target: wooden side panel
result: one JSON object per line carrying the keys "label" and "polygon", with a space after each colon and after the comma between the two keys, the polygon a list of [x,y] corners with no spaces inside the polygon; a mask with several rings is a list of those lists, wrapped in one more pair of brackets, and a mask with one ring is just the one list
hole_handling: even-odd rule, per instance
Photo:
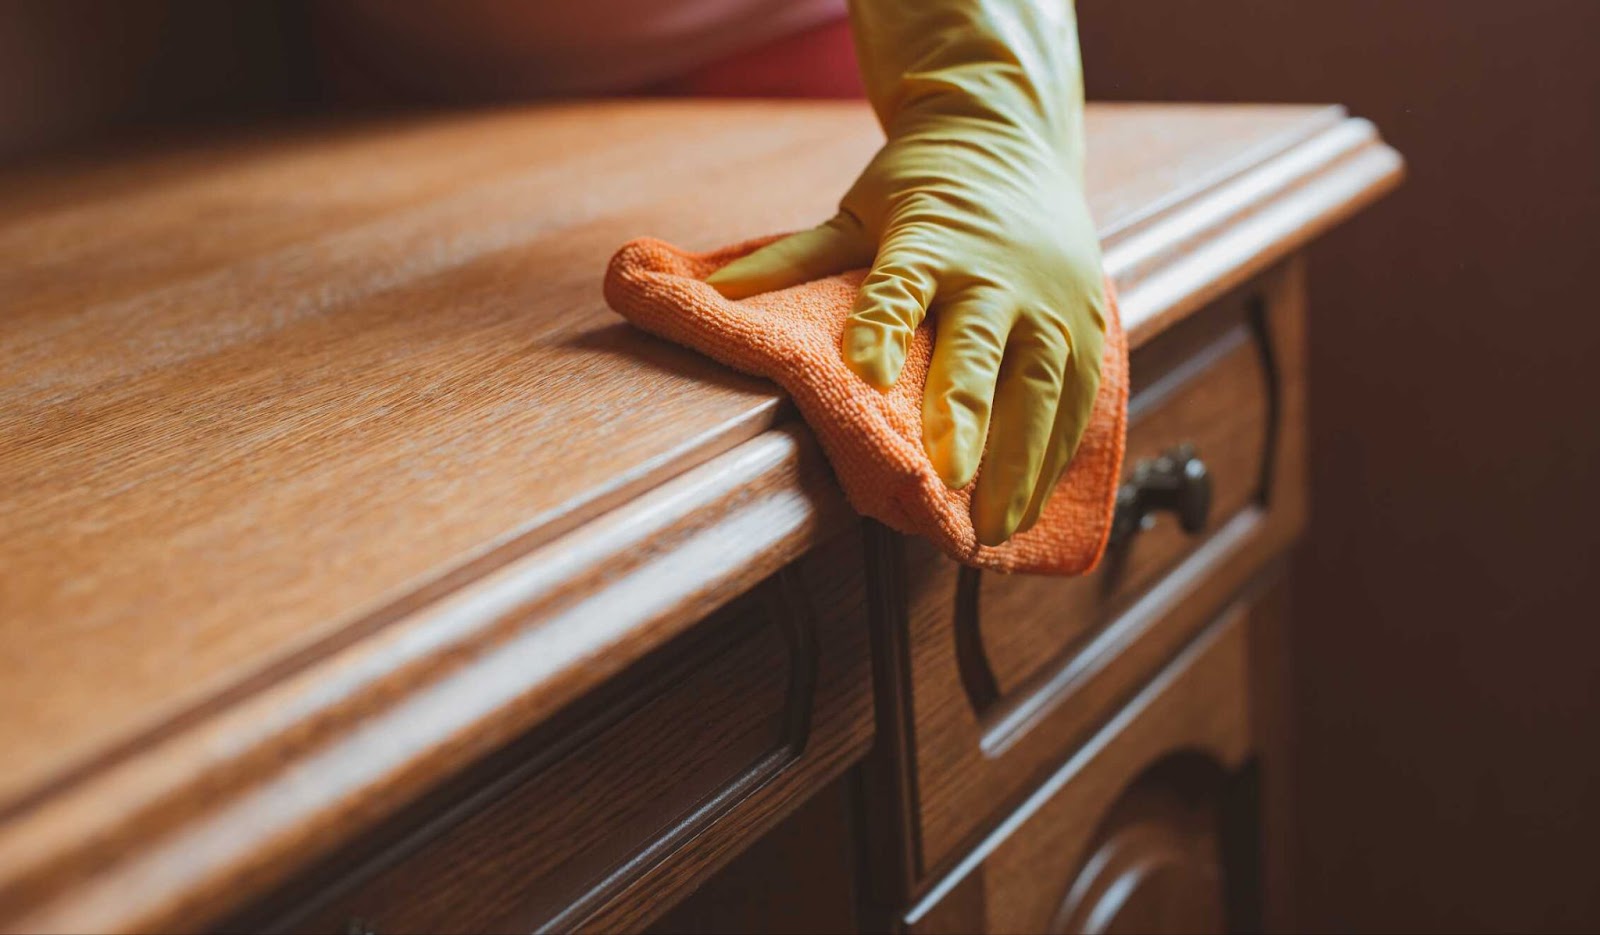
{"label": "wooden side panel", "polygon": [[[268,892],[312,863],[379,826],[400,811],[617,678],[633,664],[690,631],[722,605],[855,525],[815,446],[799,431],[780,430],[703,465],[519,562],[514,562],[244,701],[201,729],[153,743],[136,761],[93,777],[61,800],[18,817],[0,838],[0,868],[28,861],[34,874],[0,885],[0,919],[20,931],[196,928]],[[815,590],[819,620],[860,613],[860,569],[854,576],[820,576],[840,586]],[[107,812],[115,820],[101,835],[83,836],[80,823]]]}
{"label": "wooden side panel", "polygon": [[809,689],[810,703],[793,709],[806,723],[792,728],[801,739],[793,760],[759,787],[738,798],[705,832],[687,836],[669,858],[644,870],[637,879],[618,891],[616,899],[582,915],[569,914],[574,927],[589,931],[612,931],[642,927],[752,844],[776,824],[866,756],[874,741],[872,698],[873,682],[869,649],[864,562],[859,527],[852,523],[846,531],[828,540],[779,575],[780,600],[789,607],[805,608],[815,622],[816,677]]}

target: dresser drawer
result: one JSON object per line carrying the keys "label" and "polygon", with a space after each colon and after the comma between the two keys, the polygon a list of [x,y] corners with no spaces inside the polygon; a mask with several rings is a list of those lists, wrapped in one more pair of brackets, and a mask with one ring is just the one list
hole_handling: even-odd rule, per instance
{"label": "dresser drawer", "polygon": [[910,932],[1176,932],[1225,930],[1228,921],[1227,874],[1226,860],[1227,810],[1238,797],[1235,779],[1253,749],[1250,708],[1250,608],[1243,603],[1230,608],[1208,626],[1072,758],[1053,773],[990,834],[903,915]]}
{"label": "dresser drawer", "polygon": [[1204,476],[1181,478],[1191,501],[1210,505],[1194,517],[1204,520],[1198,528],[1183,529],[1175,512],[1153,510],[1115,541],[1095,573],[1079,578],[963,572],[955,625],[974,631],[964,636],[976,651],[970,660],[991,699],[1014,693],[1063,652],[1099,629],[1112,614],[1154,583],[1236,514],[1265,500],[1274,387],[1268,334],[1252,313],[1255,295],[1237,295],[1134,353],[1130,361],[1131,385],[1124,487],[1132,487],[1141,468],[1148,470],[1159,457],[1182,450]]}
{"label": "dresser drawer", "polygon": [[959,566],[920,542],[884,534],[876,548],[887,579],[904,594],[903,603],[885,608],[893,623],[883,629],[892,664],[885,678],[907,709],[879,723],[888,735],[882,780],[898,791],[907,844],[898,857],[905,876],[887,887],[907,895],[949,868],[1131,698],[1275,556],[1288,547],[1303,525],[1303,271],[1296,261],[1273,269],[1161,333],[1133,353],[1127,476],[1133,479],[1141,463],[1184,445],[1205,465],[1210,487],[1210,509],[1186,531],[1172,514],[1150,513],[1149,522],[1110,550],[1094,574],[1074,579],[981,572]]}
{"label": "dresser drawer", "polygon": [[420,827],[358,859],[355,871],[285,911],[271,927],[306,932],[425,932],[635,927],[656,915],[861,756],[871,742],[870,685],[858,533],[853,530],[718,611],[616,683],[631,686],[625,695],[592,698],[421,807]]}

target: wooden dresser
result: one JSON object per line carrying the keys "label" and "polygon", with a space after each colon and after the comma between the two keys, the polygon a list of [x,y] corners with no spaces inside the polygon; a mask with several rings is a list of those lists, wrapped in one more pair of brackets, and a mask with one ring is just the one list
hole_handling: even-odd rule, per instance
{"label": "wooden dresser", "polygon": [[0,930],[237,930],[392,932],[464,930],[1129,931],[1256,926],[1285,918],[1290,888],[1271,857],[1293,826],[1282,792],[1282,555],[1304,525],[1305,242],[1396,183],[1402,164],[1366,123],[1329,107],[1092,106],[1090,187],[1133,348],[1129,455],[1117,543],[1096,575],[1074,580],[979,574],[852,514],[808,432],[773,387],[636,332],[604,307],[598,282],[613,248],[642,233],[699,249],[825,217],[880,138],[864,106],[653,102],[293,125],[86,156],[0,176],[0,754]]}

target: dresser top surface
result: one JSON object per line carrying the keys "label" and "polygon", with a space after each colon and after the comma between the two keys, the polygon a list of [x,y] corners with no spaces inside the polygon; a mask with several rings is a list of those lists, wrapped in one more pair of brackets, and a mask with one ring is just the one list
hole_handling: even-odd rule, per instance
{"label": "dresser top surface", "polygon": [[[0,469],[0,652],[12,665],[0,684],[1,816],[295,666],[296,662],[557,536],[786,418],[775,389],[633,330],[605,307],[599,284],[609,254],[624,241],[644,233],[699,249],[822,219],[880,139],[862,105],[651,102],[539,108],[339,124],[309,124],[11,170],[0,179]],[[1091,204],[1112,251],[1148,233],[1149,219],[1349,122],[1336,107],[1106,105],[1089,110]],[[1155,327],[1129,311],[1135,341]]]}

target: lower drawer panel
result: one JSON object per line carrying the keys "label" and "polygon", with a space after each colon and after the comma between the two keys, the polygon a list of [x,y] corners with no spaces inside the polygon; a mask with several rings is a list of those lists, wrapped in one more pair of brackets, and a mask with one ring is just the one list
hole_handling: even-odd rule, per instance
{"label": "lower drawer panel", "polygon": [[1053,774],[904,917],[911,932],[1221,931],[1226,923],[1221,819],[1230,779],[1253,749],[1250,731],[1248,609],[1236,606],[1214,622],[1063,767]]}

